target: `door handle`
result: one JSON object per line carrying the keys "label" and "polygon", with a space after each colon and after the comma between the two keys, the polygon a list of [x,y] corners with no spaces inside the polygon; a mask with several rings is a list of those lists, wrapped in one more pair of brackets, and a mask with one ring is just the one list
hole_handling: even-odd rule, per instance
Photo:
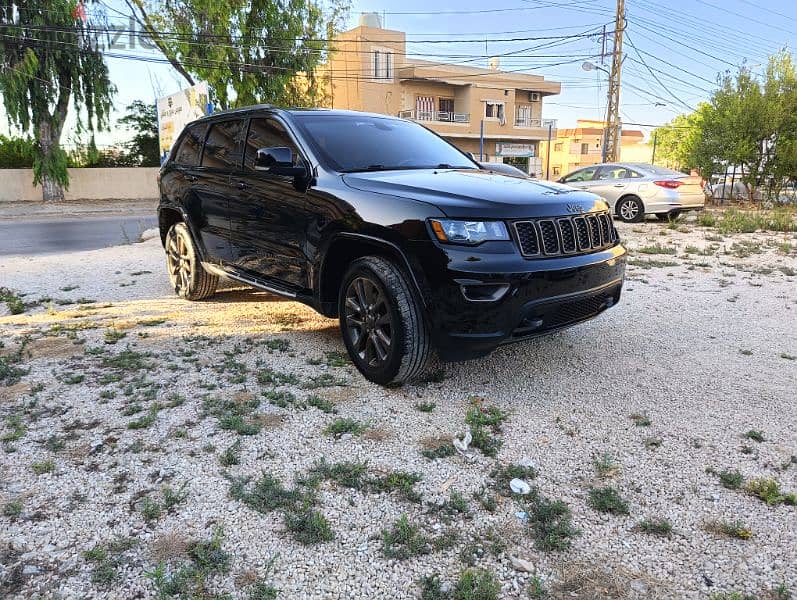
{"label": "door handle", "polygon": [[625,184],[617,183],[619,184],[614,184],[614,186],[612,187],[619,188],[625,187]]}
{"label": "door handle", "polygon": [[238,190],[244,190],[248,188],[249,186],[245,182],[241,181],[239,181],[236,186]]}

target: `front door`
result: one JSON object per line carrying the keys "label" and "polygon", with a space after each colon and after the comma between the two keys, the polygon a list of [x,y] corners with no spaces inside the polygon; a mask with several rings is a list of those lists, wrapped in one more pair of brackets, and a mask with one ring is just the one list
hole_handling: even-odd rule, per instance
{"label": "front door", "polygon": [[230,205],[230,239],[235,265],[260,277],[303,289],[310,287],[307,257],[304,250],[311,202],[306,191],[296,185],[293,177],[278,176],[254,169],[257,149],[269,147],[288,147],[294,152],[294,163],[298,165],[305,162],[296,145],[280,122],[272,118],[251,118],[246,141],[243,170],[232,177],[231,182],[237,193]]}
{"label": "front door", "polygon": [[563,183],[569,186],[584,190],[592,191],[592,187],[600,183],[593,180],[598,170],[598,166],[591,166],[576,171],[565,176],[561,181]]}

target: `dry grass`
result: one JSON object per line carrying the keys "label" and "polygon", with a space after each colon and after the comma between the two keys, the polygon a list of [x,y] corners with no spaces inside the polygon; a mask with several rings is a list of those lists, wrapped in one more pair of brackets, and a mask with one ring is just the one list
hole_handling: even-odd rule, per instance
{"label": "dry grass", "polygon": [[365,431],[361,436],[362,438],[370,441],[379,442],[385,441],[393,436],[391,432],[386,429],[379,427],[372,427]]}
{"label": "dry grass", "polygon": [[161,534],[153,540],[150,552],[152,558],[154,562],[168,562],[186,556],[188,546],[191,540],[181,532],[171,531]]}
{"label": "dry grass", "polygon": [[266,413],[258,415],[255,420],[265,428],[270,429],[275,429],[280,427],[284,425],[285,421],[285,416],[280,414],[274,413]]}
{"label": "dry grass", "polygon": [[660,598],[666,595],[665,584],[644,573],[636,572],[622,567],[611,570],[580,562],[571,562],[559,566],[555,583],[551,586],[550,597],[565,600],[625,600],[631,598]]}

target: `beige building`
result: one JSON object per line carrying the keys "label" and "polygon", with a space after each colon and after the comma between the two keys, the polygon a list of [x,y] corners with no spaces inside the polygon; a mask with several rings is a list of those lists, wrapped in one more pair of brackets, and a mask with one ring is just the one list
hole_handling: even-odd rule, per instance
{"label": "beige building", "polygon": [[[604,128],[604,121],[584,120],[579,119],[576,128],[557,130],[555,138],[551,145],[550,170],[550,179],[554,180],[582,167],[601,163]],[[621,152],[620,161],[627,162],[649,163],[652,157],[652,147],[644,141],[643,131],[624,128],[621,133]],[[547,140],[540,144],[540,151],[542,156],[547,157],[548,145]]]}
{"label": "beige building", "polygon": [[544,172],[544,160],[540,158],[540,141],[549,137],[549,124],[555,137],[556,123],[542,118],[544,97],[560,93],[560,84],[535,75],[501,72],[497,59],[492,59],[491,69],[416,60],[406,56],[406,37],[404,32],[381,28],[377,14],[366,14],[361,17],[360,25],[336,37],[335,50],[327,64],[322,67],[331,84],[327,94],[330,107],[388,114],[418,121],[479,159],[481,127],[484,131],[483,160],[512,163],[540,177]]}

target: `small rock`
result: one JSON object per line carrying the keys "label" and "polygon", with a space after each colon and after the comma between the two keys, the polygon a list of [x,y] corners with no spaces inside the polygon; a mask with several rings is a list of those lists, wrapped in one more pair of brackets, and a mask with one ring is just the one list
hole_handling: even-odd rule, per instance
{"label": "small rock", "polygon": [[22,574],[24,576],[31,576],[39,574],[41,571],[39,567],[35,565],[26,565],[23,567]]}
{"label": "small rock", "polygon": [[520,479],[515,478],[510,481],[510,488],[512,492],[517,494],[526,495],[530,493],[531,489],[528,483]]}
{"label": "small rock", "polygon": [[66,560],[59,565],[58,571],[61,575],[71,571],[75,569],[77,565],[77,558],[73,557]]}
{"label": "small rock", "polygon": [[534,573],[535,569],[534,565],[529,561],[515,557],[510,557],[511,564],[514,569],[518,571],[530,573]]}

